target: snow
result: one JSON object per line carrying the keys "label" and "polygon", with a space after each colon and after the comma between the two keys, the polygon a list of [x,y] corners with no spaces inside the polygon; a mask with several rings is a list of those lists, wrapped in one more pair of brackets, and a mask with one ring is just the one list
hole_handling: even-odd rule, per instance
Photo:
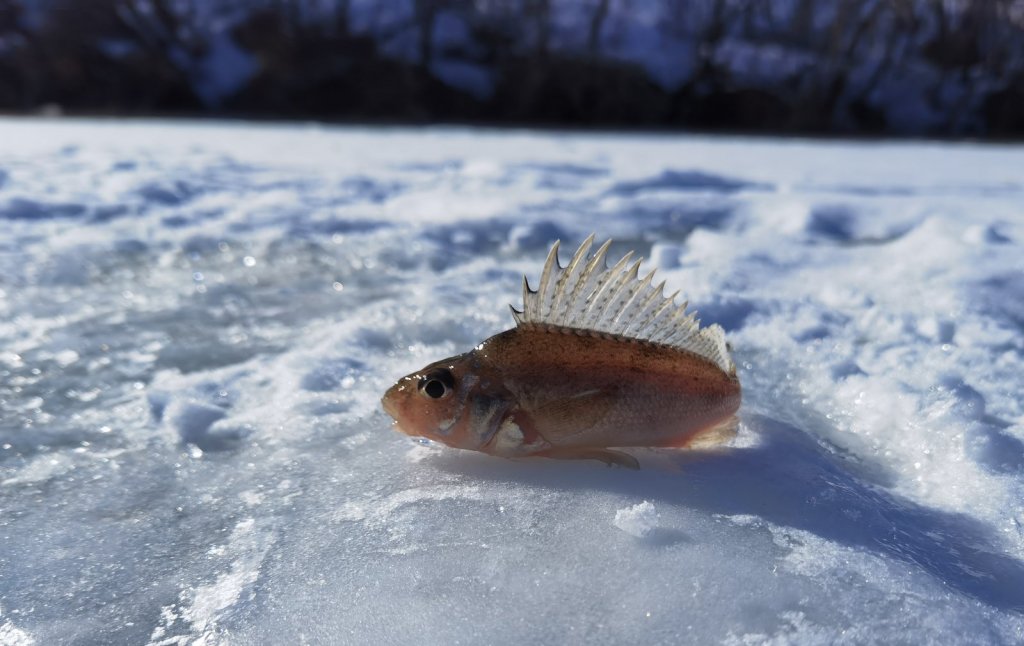
{"label": "snow", "polygon": [[[1024,148],[973,144],[848,142],[512,131],[0,119],[0,537],[0,643],[871,643],[1012,644],[1024,641],[1024,253]],[[573,249],[591,231],[616,238],[611,256],[636,248],[702,315],[727,329],[745,390],[741,429],[730,447],[697,452],[638,451],[639,472],[587,462],[513,461],[416,442],[391,430],[378,397],[399,376],[508,328],[523,272],[535,279],[554,237]]]}
{"label": "snow", "polygon": [[32,646],[36,643],[30,636],[15,627],[10,621],[6,621],[0,625],[0,642],[6,646]]}
{"label": "snow", "polygon": [[644,501],[639,504],[616,511],[614,521],[615,526],[627,533],[638,538],[646,536],[657,526],[657,512],[655,506],[648,501]]}

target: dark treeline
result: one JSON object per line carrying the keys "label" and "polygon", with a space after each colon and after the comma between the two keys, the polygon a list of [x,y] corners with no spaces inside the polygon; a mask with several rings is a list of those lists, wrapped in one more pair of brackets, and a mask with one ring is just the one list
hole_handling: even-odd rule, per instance
{"label": "dark treeline", "polygon": [[277,118],[410,121],[468,121],[609,126],[670,127],[784,132],[1019,137],[1024,134],[1024,0],[277,0],[0,0],[0,111],[21,112],[55,109],[75,113],[134,114],[201,114]]}

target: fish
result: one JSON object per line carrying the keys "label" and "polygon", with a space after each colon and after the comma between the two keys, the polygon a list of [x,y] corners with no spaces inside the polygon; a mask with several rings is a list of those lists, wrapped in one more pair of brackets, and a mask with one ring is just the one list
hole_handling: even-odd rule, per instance
{"label": "fish", "polygon": [[642,258],[634,259],[632,250],[609,268],[607,256],[612,240],[605,241],[593,254],[594,234],[582,243],[566,266],[561,266],[558,241],[551,247],[535,290],[524,275],[522,310],[511,307],[516,326],[489,338],[467,352],[437,361],[399,379],[382,397],[382,406],[401,433],[504,458],[541,457],[560,459],[592,459],[633,469],[640,468],[636,457],[620,449],[643,447],[695,447],[722,443],[735,436],[742,391],[724,331],[719,325],[701,326],[695,312],[687,313],[688,303],[674,304],[678,292],[664,296],[665,281],[653,286],[654,272],[638,277]]}

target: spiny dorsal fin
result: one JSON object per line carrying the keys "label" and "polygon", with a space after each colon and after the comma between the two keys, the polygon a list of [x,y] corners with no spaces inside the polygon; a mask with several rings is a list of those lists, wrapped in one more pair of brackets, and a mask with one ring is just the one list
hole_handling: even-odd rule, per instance
{"label": "spiny dorsal fin", "polygon": [[558,258],[559,241],[553,245],[545,263],[537,290],[532,290],[525,276],[523,283],[523,311],[511,310],[518,326],[545,325],[603,333],[665,345],[696,354],[710,361],[729,374],[735,374],[735,367],[730,356],[723,329],[717,325],[701,328],[695,312],[686,313],[687,302],[677,307],[674,302],[677,292],[666,298],[663,293],[664,281],[653,286],[653,270],[640,280],[638,273],[642,259],[633,260],[632,251],[610,268],[605,259],[612,240],[603,243],[589,259],[587,255],[595,240],[593,234],[583,242],[566,267],[562,267]]}

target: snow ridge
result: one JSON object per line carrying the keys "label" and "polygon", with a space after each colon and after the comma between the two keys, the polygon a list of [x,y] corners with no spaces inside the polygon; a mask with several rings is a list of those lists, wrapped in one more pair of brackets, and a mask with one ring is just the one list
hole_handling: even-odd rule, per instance
{"label": "snow ridge", "polygon": [[667,297],[663,295],[665,280],[653,287],[654,269],[642,279],[637,278],[643,258],[631,262],[634,252],[628,252],[612,267],[607,267],[606,256],[612,241],[608,240],[588,259],[587,254],[593,245],[595,236],[591,234],[579,247],[566,267],[562,267],[558,258],[559,240],[552,246],[542,272],[538,289],[533,291],[525,275],[523,283],[523,310],[511,309],[518,326],[553,326],[591,332],[597,332],[664,345],[695,354],[713,363],[726,373],[735,375],[735,366],[730,356],[723,329],[717,325],[701,328],[695,312],[686,313],[687,301],[677,307],[674,301],[678,291]]}

